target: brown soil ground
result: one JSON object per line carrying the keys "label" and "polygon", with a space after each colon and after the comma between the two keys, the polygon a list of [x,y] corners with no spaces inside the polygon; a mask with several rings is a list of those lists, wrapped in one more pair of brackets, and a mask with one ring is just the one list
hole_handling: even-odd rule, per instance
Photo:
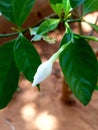
{"label": "brown soil ground", "polygon": [[[58,61],[56,61],[55,65],[54,63],[53,71],[50,77],[45,80],[45,81],[41,83],[41,91],[39,92],[36,88],[32,88],[31,83],[26,80],[21,74],[20,78],[19,85],[19,90],[15,93],[12,100],[8,106],[4,109],[0,111],[0,130],[98,130],[98,93],[96,90],[93,95],[91,102],[85,107],[81,104],[77,100],[73,95],[72,99],[74,99],[76,104],[70,105],[62,103],[61,98],[62,77],[62,73],[61,73]],[[63,33],[62,29],[59,30],[59,29],[49,35],[52,37],[56,36],[57,40],[57,44],[53,45],[50,45],[42,41],[34,44],[36,47],[40,55],[41,55],[42,61],[46,60],[57,50],[59,41],[62,37]],[[98,45],[94,44],[90,44],[94,47],[95,52],[97,50]],[[78,25],[74,25],[74,30],[77,31],[76,27]],[[89,32],[85,29],[85,33]],[[88,29],[87,26],[86,24],[86,29]]]}

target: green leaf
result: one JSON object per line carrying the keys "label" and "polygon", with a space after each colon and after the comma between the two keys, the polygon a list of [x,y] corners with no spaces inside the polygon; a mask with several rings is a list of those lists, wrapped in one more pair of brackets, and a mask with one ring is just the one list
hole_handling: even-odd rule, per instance
{"label": "green leaf", "polygon": [[17,25],[17,26],[21,26],[22,25],[29,14],[32,8],[32,7],[34,4],[36,0],[0,0],[0,12],[10,21]]}
{"label": "green leaf", "polygon": [[76,8],[78,6],[82,4],[86,1],[88,0],[70,0],[70,3],[72,8]]}
{"label": "green leaf", "polygon": [[37,35],[37,32],[39,27],[34,27],[29,29],[31,37],[33,35]]}
{"label": "green leaf", "polygon": [[40,41],[42,37],[42,35],[36,35],[30,40],[33,41]]}
{"label": "green leaf", "polygon": [[20,71],[23,72],[23,73],[28,80],[32,82],[33,80],[34,75],[38,67],[41,63],[41,62],[40,58],[36,50],[32,44],[31,43],[31,42],[26,39],[23,35],[24,34],[20,34],[18,37],[14,46],[14,55],[16,64]]}
{"label": "green leaf", "polygon": [[50,44],[55,44],[56,43],[56,39],[54,38],[52,38],[47,35],[43,35],[43,37],[42,37],[44,41],[48,42]]}
{"label": "green leaf", "polygon": [[90,13],[94,12],[98,10],[98,0],[85,0],[84,5],[83,14],[86,15]]}
{"label": "green leaf", "polygon": [[49,36],[48,38],[46,34],[49,32],[54,30],[54,28],[55,30],[58,25],[60,21],[59,19],[49,19],[45,20],[45,21],[41,23],[39,27],[37,27],[30,29],[30,34],[35,36],[30,40],[33,41],[37,41],[41,40],[42,37],[43,39],[43,40],[47,41],[51,43],[54,43],[54,40],[53,39],[49,39]]}
{"label": "green leaf", "polygon": [[46,41],[50,43],[54,43],[54,39],[50,39],[46,34],[49,32],[54,30],[54,28],[55,30],[58,25],[60,21],[59,19],[48,19],[46,20],[39,25],[41,26],[32,28],[30,30],[31,37],[33,35],[35,36],[30,40],[33,41],[37,41],[41,40],[41,38]]}
{"label": "green leaf", "polygon": [[64,44],[65,44],[69,43],[72,39],[72,34],[68,32],[66,33],[65,33],[63,37],[61,42],[60,47]]}
{"label": "green leaf", "polygon": [[69,12],[70,11],[71,11],[70,1],[68,0],[49,0],[50,2],[50,4],[55,13],[58,14],[58,15],[61,19],[63,16],[63,18],[67,16]]}
{"label": "green leaf", "polygon": [[[93,92],[96,86],[97,80],[97,60],[95,55],[92,50],[87,41],[82,38],[76,37],[74,37],[74,42],[69,44],[65,50],[64,50],[60,56],[60,65],[63,72],[65,78],[68,84],[72,91],[75,95],[80,101],[82,104],[87,105],[91,98]],[[65,44],[67,42],[63,40],[63,44]]]}
{"label": "green leaf", "polygon": [[55,13],[59,15],[60,18],[61,14],[63,7],[62,0],[49,0],[51,6]]}
{"label": "green leaf", "polygon": [[52,31],[57,28],[58,25],[60,21],[59,19],[48,19],[46,20],[40,24],[40,25],[37,31],[37,35],[42,35],[49,32],[50,31]]}
{"label": "green leaf", "polygon": [[37,41],[41,40],[42,36],[43,35],[38,35],[37,32],[39,27],[33,27],[35,28],[30,28],[30,31],[29,29],[31,37],[33,34],[33,39],[32,37],[31,41]]}
{"label": "green leaf", "polygon": [[95,89],[96,90],[98,91],[98,84]]}
{"label": "green leaf", "polygon": [[13,51],[13,46],[15,42],[16,41],[11,41],[1,46],[0,47],[0,62],[1,60],[0,67],[0,109],[1,109],[7,106],[7,105],[11,99],[13,95],[17,88],[19,76],[19,72],[17,68],[14,60]]}
{"label": "green leaf", "polygon": [[[66,20],[67,16],[72,9],[71,5],[70,4],[70,0],[63,0],[62,3],[62,10],[61,14],[62,12],[61,16],[62,18],[65,17]],[[63,15],[64,15],[65,16],[63,16]]]}

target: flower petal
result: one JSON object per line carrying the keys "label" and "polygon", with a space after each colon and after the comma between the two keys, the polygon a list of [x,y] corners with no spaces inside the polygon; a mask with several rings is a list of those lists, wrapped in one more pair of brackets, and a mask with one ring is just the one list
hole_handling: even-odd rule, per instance
{"label": "flower petal", "polygon": [[50,75],[52,71],[52,67],[53,63],[49,60],[41,64],[38,68],[36,74],[35,72],[34,80],[32,86],[35,86],[44,80]]}

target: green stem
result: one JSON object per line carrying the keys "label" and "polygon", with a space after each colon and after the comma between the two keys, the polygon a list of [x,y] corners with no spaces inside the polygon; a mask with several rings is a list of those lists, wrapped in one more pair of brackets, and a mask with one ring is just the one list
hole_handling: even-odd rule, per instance
{"label": "green stem", "polygon": [[65,49],[71,42],[70,40],[69,42],[64,45],[62,45],[60,49],[55,53],[51,56],[49,60],[53,63],[54,63],[54,62]]}
{"label": "green stem", "polygon": [[2,34],[0,34],[0,38],[9,37],[10,36],[14,36],[19,34],[19,32],[16,32],[14,33]]}
{"label": "green stem", "polygon": [[68,23],[75,22],[81,22],[82,20],[82,18],[78,18],[80,19],[68,20],[67,21]]}
{"label": "green stem", "polygon": [[93,36],[87,36],[76,34],[75,35],[80,37],[83,38],[93,41],[94,41],[98,42],[98,38],[97,38]]}
{"label": "green stem", "polygon": [[54,63],[54,61],[58,58],[60,54],[60,53],[65,49],[61,47],[57,52],[53,54],[49,60],[53,63]]}
{"label": "green stem", "polygon": [[8,37],[18,35],[20,33],[24,33],[30,30],[29,29],[28,27],[27,29],[26,29],[21,32],[17,32],[4,34],[0,34],[0,38]]}
{"label": "green stem", "polygon": [[67,30],[67,32],[71,34],[71,42],[74,42],[73,33],[73,32],[70,27],[68,23],[66,21],[65,23]]}
{"label": "green stem", "polygon": [[[29,31],[29,28],[26,29],[22,31],[21,31],[22,29],[21,30],[20,29],[19,30],[16,29],[16,32],[13,33],[8,33],[8,34],[0,34],[0,38],[4,38],[5,37],[15,36],[15,35],[18,35],[19,33],[25,33],[25,32]],[[32,26],[35,27],[42,23],[44,20],[48,18],[55,18],[58,17],[56,14],[53,13],[53,14],[50,15],[48,17],[46,17],[43,20],[40,20],[36,25]],[[15,30],[15,29],[14,29]],[[20,31],[19,30],[20,30]]]}

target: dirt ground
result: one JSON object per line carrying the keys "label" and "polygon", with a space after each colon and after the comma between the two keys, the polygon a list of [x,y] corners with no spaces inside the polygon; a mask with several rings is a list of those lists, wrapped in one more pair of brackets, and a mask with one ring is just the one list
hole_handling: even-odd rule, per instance
{"label": "dirt ground", "polygon": [[[22,74],[20,77],[19,86],[19,90],[15,93],[12,100],[8,106],[4,109],[0,111],[0,130],[98,130],[98,91],[95,91],[92,97],[92,99],[90,103],[85,107],[81,104],[77,100],[74,96],[72,97],[75,101],[75,105],[70,105],[62,103],[61,98],[61,93],[62,77],[62,73],[61,73],[58,61],[56,61],[54,65],[52,73],[45,81],[41,83],[41,91],[39,92],[36,88],[32,88],[31,83],[24,78]],[[59,42],[62,37],[63,33],[62,29],[59,30],[59,29],[49,35],[52,37],[56,37],[57,39],[57,44],[53,45],[50,45],[42,41],[34,44],[38,51],[41,56],[43,62],[44,61],[46,60],[57,50]],[[94,47],[95,51],[97,50],[98,45],[94,44],[90,44]],[[87,28],[87,24],[86,27],[85,33],[87,33],[90,28]],[[76,27],[78,26],[74,24],[74,31],[77,31]],[[97,34],[94,35],[98,36]]]}

